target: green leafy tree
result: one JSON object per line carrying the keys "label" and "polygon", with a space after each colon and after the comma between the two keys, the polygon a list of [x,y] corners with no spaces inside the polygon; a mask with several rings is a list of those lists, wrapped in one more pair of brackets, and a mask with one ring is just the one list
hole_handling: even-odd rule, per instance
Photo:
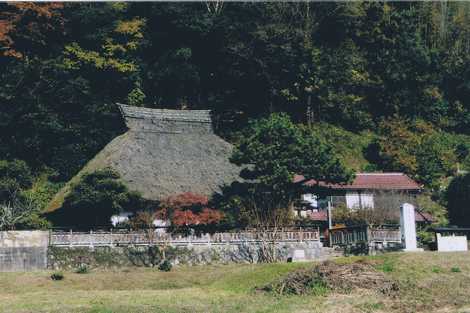
{"label": "green leafy tree", "polygon": [[18,160],[7,161],[5,160],[0,160],[0,229],[7,230],[18,228],[34,229],[41,228],[46,228],[50,225],[41,215],[43,207],[37,196],[32,189],[34,178],[30,169],[24,161]]}
{"label": "green leafy tree", "polygon": [[129,19],[125,17],[129,5],[125,3],[110,3],[101,7],[102,11],[115,19],[110,28],[102,28],[103,32],[95,35],[97,40],[94,44],[96,48],[92,49],[83,48],[76,41],[64,46],[65,51],[64,66],[70,69],[78,69],[83,66],[90,66],[99,70],[105,71],[110,70],[128,74],[135,73],[138,69],[137,59],[131,55],[141,47],[144,36],[142,30],[145,25],[145,18],[134,17]]}
{"label": "green leafy tree", "polygon": [[143,209],[144,202],[139,193],[128,190],[127,186],[121,181],[118,173],[110,168],[105,168],[91,173],[85,174],[65,198],[64,204],[62,210],[64,219],[59,222],[72,226],[99,226],[110,225],[110,218],[113,214],[117,214],[124,211],[136,212]]}
{"label": "green leafy tree", "polygon": [[253,226],[271,226],[276,227],[289,223],[294,201],[298,200],[303,188],[301,182],[294,182],[295,174],[301,174],[307,179],[312,179],[335,183],[346,182],[352,178],[352,174],[333,153],[332,148],[323,142],[306,128],[300,127],[292,122],[286,114],[272,114],[269,118],[265,118],[252,122],[244,132],[234,151],[231,161],[244,167],[241,175],[246,180],[241,185],[237,200],[242,212]]}
{"label": "green leafy tree", "polygon": [[6,203],[7,202],[14,202],[16,197],[18,197],[23,190],[31,188],[33,181],[33,176],[30,169],[24,161],[18,160],[7,161],[5,160],[0,160],[0,202]]}
{"label": "green leafy tree", "polygon": [[393,119],[384,120],[379,127],[380,136],[369,146],[368,157],[382,169],[388,171],[401,171],[413,176],[431,189],[438,190],[441,184],[441,179],[452,174],[455,169],[455,165],[457,158],[455,154],[456,144],[451,142],[447,135],[434,128],[432,125],[421,120],[413,121],[397,118]]}
{"label": "green leafy tree", "polygon": [[137,85],[129,94],[127,97],[127,102],[129,105],[136,106],[143,106],[146,97],[141,88]]}
{"label": "green leafy tree", "polygon": [[425,184],[433,190],[438,190],[442,184],[441,179],[452,175],[455,170],[455,166],[457,159],[453,152],[453,147],[448,144],[445,137],[440,136],[438,132],[432,135],[423,139],[419,147],[416,155],[418,160],[417,177]]}

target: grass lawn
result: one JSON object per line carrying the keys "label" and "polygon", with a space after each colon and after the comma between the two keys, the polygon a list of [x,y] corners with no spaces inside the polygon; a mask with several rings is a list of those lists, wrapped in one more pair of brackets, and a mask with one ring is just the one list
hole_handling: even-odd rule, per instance
{"label": "grass lawn", "polygon": [[330,293],[325,296],[278,296],[255,291],[255,286],[261,286],[298,268],[313,266],[313,263],[209,266],[181,267],[167,273],[145,268],[138,268],[107,270],[92,270],[89,274],[64,273],[65,277],[63,281],[51,281],[49,272],[17,273],[0,273],[0,312],[92,312],[96,313],[113,312],[119,313],[128,312],[290,312],[462,312],[470,312],[470,253],[426,253],[400,253],[371,257],[340,258],[335,262],[353,262],[360,258],[367,259],[388,276],[398,281],[400,288],[399,294],[393,297],[387,297],[373,291],[355,290],[347,294]]}

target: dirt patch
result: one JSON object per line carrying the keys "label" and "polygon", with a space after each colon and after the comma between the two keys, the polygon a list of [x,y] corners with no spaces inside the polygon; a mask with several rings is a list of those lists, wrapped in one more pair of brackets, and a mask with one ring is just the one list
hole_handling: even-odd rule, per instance
{"label": "dirt patch", "polygon": [[338,264],[330,261],[326,261],[311,269],[304,269],[295,271],[280,280],[263,287],[261,290],[272,292],[279,294],[294,294],[298,295],[316,293],[322,293],[328,290],[332,290],[338,292],[349,292],[355,289],[363,289],[376,291],[386,295],[394,295],[398,290],[398,284],[394,281],[386,277],[383,273],[378,271],[369,263],[359,261],[354,263],[346,264]]}

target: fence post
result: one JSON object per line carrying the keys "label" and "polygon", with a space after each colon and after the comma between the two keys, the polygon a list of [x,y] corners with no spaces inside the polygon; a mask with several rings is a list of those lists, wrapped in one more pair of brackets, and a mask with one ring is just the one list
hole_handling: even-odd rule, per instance
{"label": "fence post", "polygon": [[93,236],[93,232],[94,231],[90,230],[90,248],[93,249],[94,249],[94,243]]}
{"label": "fence post", "polygon": [[112,247],[114,246],[114,240],[112,232],[113,228],[110,228],[110,237],[109,235],[110,241],[109,246]]}

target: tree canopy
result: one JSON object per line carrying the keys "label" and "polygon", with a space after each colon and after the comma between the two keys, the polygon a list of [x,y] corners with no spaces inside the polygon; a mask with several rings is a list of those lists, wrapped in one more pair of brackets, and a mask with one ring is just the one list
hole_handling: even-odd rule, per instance
{"label": "tree canopy", "polygon": [[34,168],[45,166],[55,169],[60,180],[70,178],[111,138],[124,130],[114,103],[121,102],[152,107],[213,109],[219,121],[219,132],[230,138],[248,119],[266,115],[273,111],[285,111],[297,122],[327,122],[355,131],[373,128],[383,120],[397,115],[412,120],[420,118],[444,130],[468,133],[470,122],[470,56],[470,4],[462,2],[418,2],[398,3],[388,2],[315,3],[227,3],[216,10],[202,3],[1,3],[0,39],[2,43],[0,101],[0,158],[21,158]]}
{"label": "tree canopy", "polygon": [[241,138],[233,153],[231,161],[244,168],[241,173],[244,183],[234,183],[234,188],[238,188],[239,193],[235,196],[238,200],[238,204],[247,216],[249,220],[257,226],[275,226],[284,225],[288,222],[293,203],[299,198],[304,188],[303,184],[294,180],[295,174],[301,174],[307,179],[335,183],[341,183],[351,181],[353,174],[340,161],[333,152],[332,148],[321,140],[312,132],[293,123],[286,114],[273,114],[266,118],[260,119],[250,123],[249,127],[241,134]]}
{"label": "tree canopy", "polygon": [[[30,168],[35,178],[46,172],[52,184],[69,180],[109,141],[125,130],[115,102],[154,108],[211,109],[219,134],[232,141],[249,120],[266,117],[275,112],[286,112],[295,123],[348,131],[373,138],[373,145],[367,148],[367,169],[406,172],[435,191],[445,185],[446,177],[455,173],[457,161],[461,169],[470,169],[470,158],[466,152],[470,139],[470,2],[436,2],[230,2],[225,4],[142,2],[116,3],[0,3],[0,160],[23,160]],[[422,121],[431,132],[422,133],[418,126]]]}

